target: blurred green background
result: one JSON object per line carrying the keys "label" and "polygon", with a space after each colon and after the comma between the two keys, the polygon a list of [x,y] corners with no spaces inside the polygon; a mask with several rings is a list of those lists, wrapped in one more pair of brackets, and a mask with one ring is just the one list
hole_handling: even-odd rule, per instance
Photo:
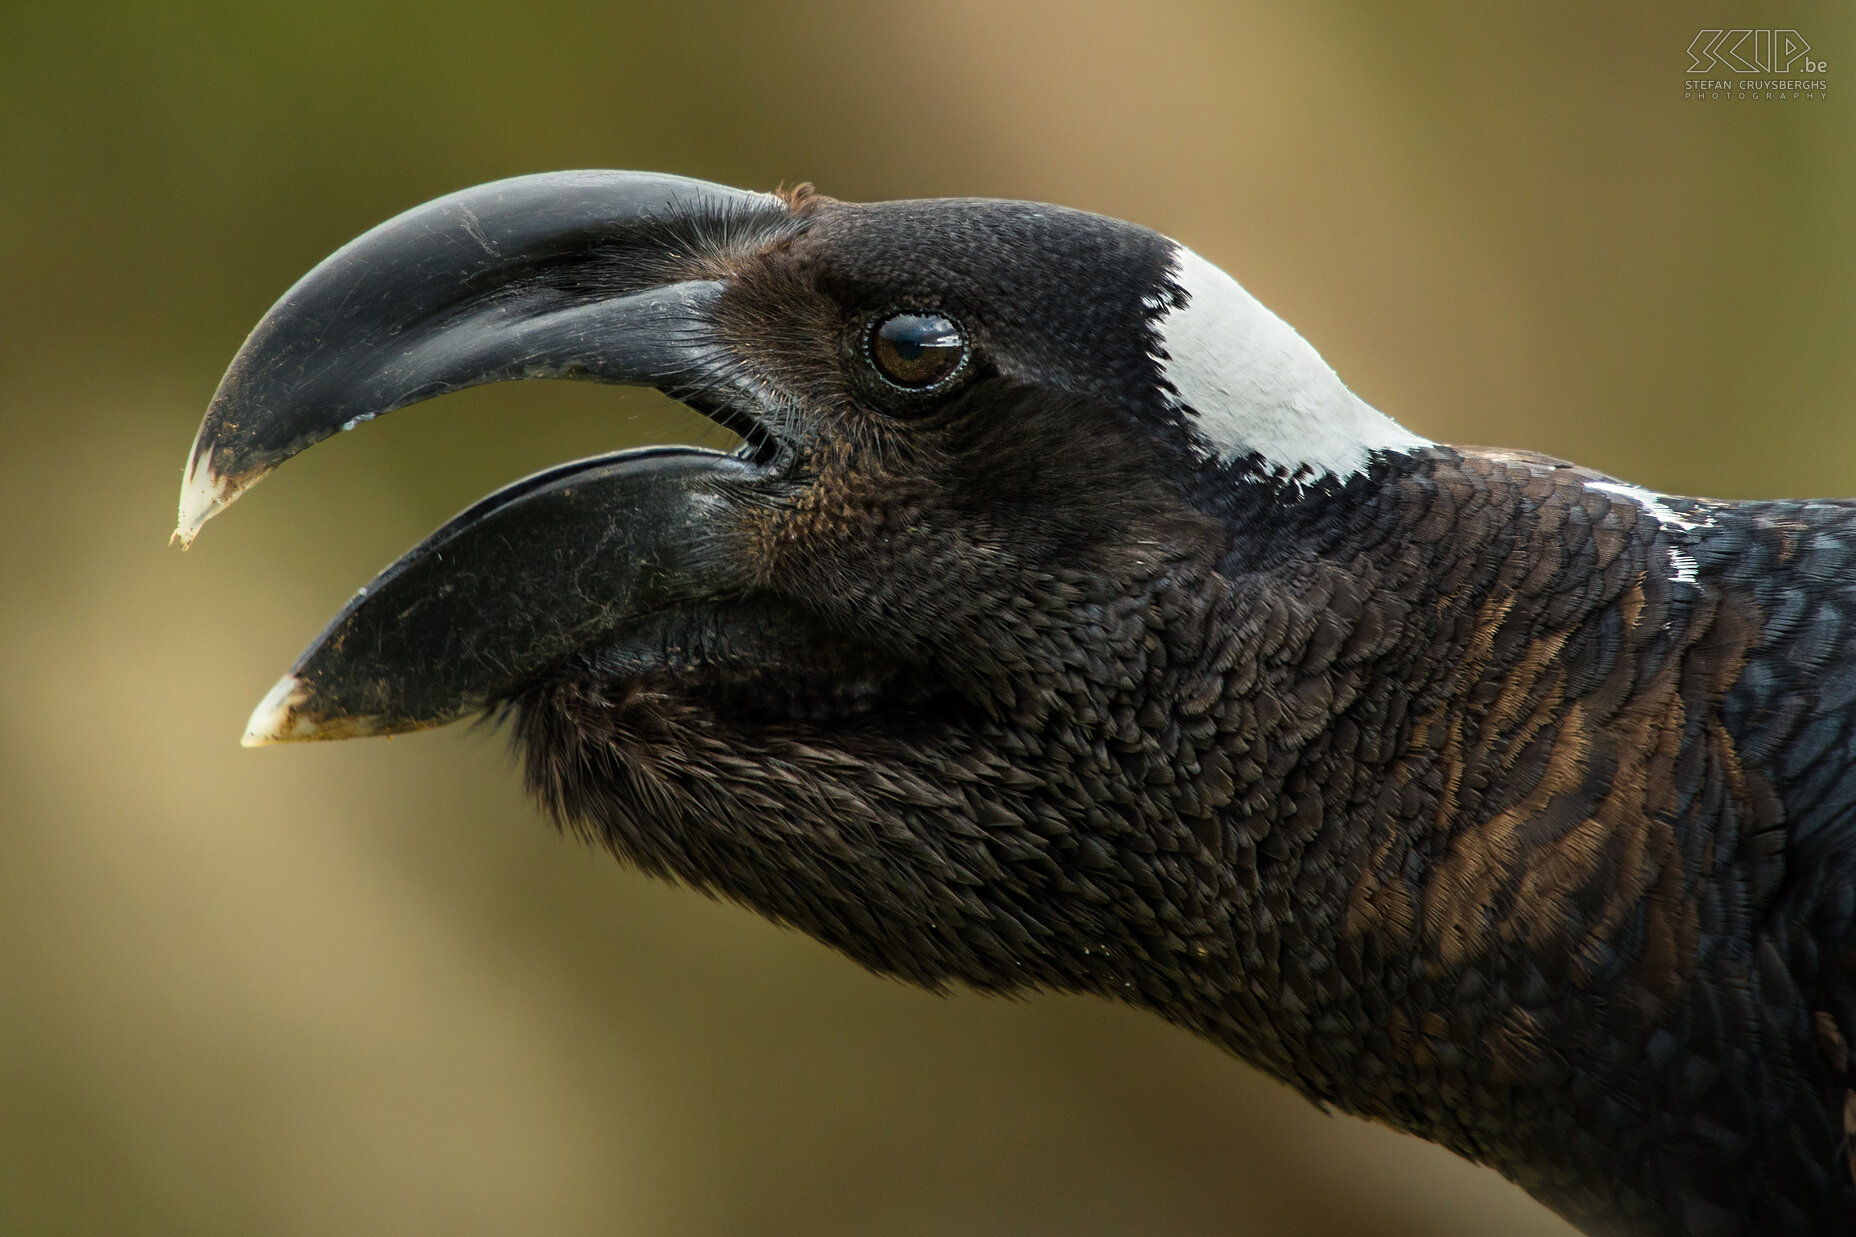
{"label": "blurred green background", "polygon": [[1545,449],[1665,490],[1721,496],[1856,494],[1856,423],[1849,415],[1856,320],[1856,11],[1845,5],[1742,5],[1730,24],[1796,27],[1829,63],[1827,100],[1694,103],[1681,98],[1695,7],[1304,4],[879,2],[770,5],[255,3],[0,5],[0,617],[0,1233],[183,1234],[1409,1234],[1565,1234],[1568,1230],[1501,1180],[1413,1140],[1317,1111],[1218,1052],[1152,1020],[1087,999],[937,999],[876,978],[741,911],[647,882],[553,834],[525,802],[498,735],[462,727],[398,740],[245,752],[235,743],[249,708],[355,586],[453,511],[514,476],[577,454],[717,433],[657,396],[557,383],[485,388],[393,417],[292,463],[183,554],[164,545],[196,419],[243,334],[292,279],[350,236],[416,202],[491,177],[574,166],[660,168],[755,188],[808,179],[840,198],[973,194],[1045,199],[1135,219],[1188,241],[1297,325],[1363,396],[1430,437]]}

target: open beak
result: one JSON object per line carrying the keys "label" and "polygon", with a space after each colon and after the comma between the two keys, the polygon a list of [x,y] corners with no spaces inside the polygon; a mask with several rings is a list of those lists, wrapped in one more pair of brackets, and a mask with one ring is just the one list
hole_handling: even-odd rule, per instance
{"label": "open beak", "polygon": [[727,516],[745,486],[767,472],[773,436],[712,328],[711,311],[726,289],[726,263],[713,245],[765,243],[791,222],[784,201],[673,176],[619,172],[565,172],[515,178],[466,190],[410,210],[354,240],[309,272],[265,315],[234,359],[212,400],[188,461],[175,537],[189,544],[205,521],[288,458],[341,430],[436,395],[496,381],[552,376],[656,387],[744,434],[747,444],[734,455],[680,448],[628,452],[561,466],[506,488],[461,514],[382,573],[344,609],[253,714],[246,744],[389,733],[439,724],[492,705],[544,669],[667,606],[722,597],[742,587],[725,539]]}

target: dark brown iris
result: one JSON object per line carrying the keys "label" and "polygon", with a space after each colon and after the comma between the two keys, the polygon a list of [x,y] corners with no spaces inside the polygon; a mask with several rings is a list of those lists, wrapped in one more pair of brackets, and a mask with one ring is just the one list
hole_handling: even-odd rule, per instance
{"label": "dark brown iris", "polygon": [[960,328],[953,320],[939,313],[896,313],[878,324],[870,336],[870,356],[877,369],[889,381],[904,388],[921,389],[933,386],[951,376],[960,366],[966,355],[967,342]]}

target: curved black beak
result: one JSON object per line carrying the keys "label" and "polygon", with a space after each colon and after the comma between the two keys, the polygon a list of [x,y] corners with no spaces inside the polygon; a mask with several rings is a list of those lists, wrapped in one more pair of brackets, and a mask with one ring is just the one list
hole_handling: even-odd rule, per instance
{"label": "curved black beak", "polygon": [[635,172],[579,171],[526,176],[479,186],[421,205],[367,232],[313,268],[264,316],[231,363],[207,410],[188,461],[175,537],[187,545],[205,522],[280,463],[324,438],[382,414],[451,391],[505,379],[556,377],[658,387],[679,398],[703,399],[728,378],[706,312],[723,290],[721,255],[705,245],[704,238],[747,240],[775,232],[790,216],[782,199],[679,177]]}
{"label": "curved black beak", "polygon": [[[389,411],[451,391],[510,378],[561,377],[657,387],[754,436],[757,405],[715,333],[711,311],[726,289],[731,261],[778,238],[793,218],[783,199],[670,176],[622,172],[564,172],[491,183],[417,207],[359,237],[310,271],[266,314],[235,357],[210,404],[189,458],[175,537],[189,542],[203,523],[275,467],[323,438]],[[631,452],[565,465],[517,483],[467,510],[389,568],[343,610],[254,713],[246,744],[389,733],[439,724],[496,703],[548,666],[621,635],[627,624],[681,602],[721,600],[739,593],[746,570],[727,545],[727,514],[743,484],[767,475],[753,449],[732,456],[680,447]]]}
{"label": "curved black beak", "polygon": [[558,466],[506,487],[454,518],[361,589],[254,711],[243,740],[245,745],[396,733],[443,724],[491,705],[570,651],[596,648],[644,617],[680,603],[713,600],[743,589],[744,566],[713,525],[730,500],[728,486],[759,471],[748,460],[677,446],[634,450]]}

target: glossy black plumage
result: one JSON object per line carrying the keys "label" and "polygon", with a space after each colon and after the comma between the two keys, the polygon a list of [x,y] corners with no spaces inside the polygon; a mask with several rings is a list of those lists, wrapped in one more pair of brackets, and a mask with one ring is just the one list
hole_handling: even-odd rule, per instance
{"label": "glossy black plumage", "polygon": [[[434,722],[446,663],[470,667],[473,699],[505,710],[535,793],[559,821],[641,867],[740,901],[877,969],[929,986],[1095,991],[1183,1024],[1320,1100],[1419,1134],[1496,1168],[1593,1233],[1794,1235],[1856,1231],[1849,1142],[1856,1012],[1856,510],[1839,503],[1706,503],[1655,496],[1541,456],[1426,445],[1365,410],[1222,285],[1180,283],[1181,250],[1142,228],[1034,204],[961,201],[874,205],[703,194],[640,216],[637,183],[611,174],[571,184],[611,198],[564,212],[599,240],[577,249],[546,234],[547,270],[474,252],[462,293],[418,270],[414,296],[381,299],[442,348],[446,386],[503,378],[503,335],[560,304],[598,321],[606,303],[702,284],[685,320],[639,325],[638,355],[694,358],[661,381],[750,438],[736,461],[690,459],[701,483],[662,501],[667,588],[642,589],[628,572],[573,573],[573,605],[617,616],[594,633],[542,625],[518,657],[496,646],[500,607],[547,607],[548,597],[480,591],[483,620],[449,625],[463,652],[399,667],[366,660],[332,627],[253,723],[258,739],[325,737]],[[220,505],[335,422],[263,363],[297,328],[287,297],[236,362],[192,457]],[[869,331],[895,312],[945,314],[972,349],[946,386],[905,391],[868,368]],[[427,543],[345,616],[391,627],[423,599],[490,571],[488,553],[443,564]],[[429,355],[393,355],[394,322],[369,310],[320,365],[397,374],[394,391],[339,410],[371,416],[429,380]],[[473,242],[514,196],[492,185],[404,217],[422,255]],[[563,559],[643,491],[627,481],[548,534]],[[1206,320],[1231,332],[1233,354],[1271,340],[1260,378],[1197,355]],[[1305,460],[1284,456],[1278,408],[1309,418]],[[302,304],[345,304],[337,270],[305,278]],[[647,365],[591,366],[567,348],[580,376],[657,379]],[[369,276],[394,289],[387,232],[356,242],[390,264]],[[518,495],[495,518],[525,518]]]}

